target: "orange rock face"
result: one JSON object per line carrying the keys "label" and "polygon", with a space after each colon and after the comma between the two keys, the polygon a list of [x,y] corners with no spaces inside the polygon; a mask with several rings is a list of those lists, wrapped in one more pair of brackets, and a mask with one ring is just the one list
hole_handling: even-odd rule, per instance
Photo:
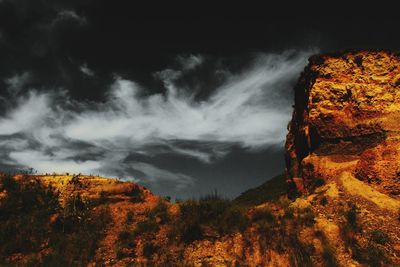
{"label": "orange rock face", "polygon": [[289,128],[286,145],[286,157],[287,175],[289,179],[289,194],[293,196],[311,192],[316,185],[323,180],[326,182],[346,171],[358,179],[369,184],[375,189],[394,198],[398,198],[400,193],[400,56],[392,53],[383,51],[353,51],[342,54],[315,56],[311,58],[309,64],[305,69],[295,89],[295,108]]}

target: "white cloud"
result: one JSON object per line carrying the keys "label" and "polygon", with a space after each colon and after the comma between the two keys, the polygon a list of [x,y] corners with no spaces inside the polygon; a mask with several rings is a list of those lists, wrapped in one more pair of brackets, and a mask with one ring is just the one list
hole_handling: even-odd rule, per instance
{"label": "white cloud", "polygon": [[0,135],[9,135],[21,132],[28,132],[35,128],[39,128],[46,118],[48,113],[50,112],[50,102],[51,100],[47,94],[39,94],[35,91],[31,91],[27,96],[20,98],[18,102],[16,107],[8,112],[4,117],[0,118]]}
{"label": "white cloud", "polygon": [[66,137],[87,142],[100,142],[121,139],[130,142],[133,146],[138,143],[143,144],[151,143],[155,140],[184,140],[229,142],[238,143],[244,147],[257,148],[281,143],[285,140],[287,122],[291,114],[291,100],[282,100],[276,90],[280,90],[279,82],[298,75],[305,62],[306,54],[302,54],[290,59],[288,55],[267,56],[251,69],[239,75],[230,77],[227,83],[217,89],[213,95],[206,101],[198,103],[184,95],[179,94],[179,88],[171,84],[165,97],[161,95],[153,95],[147,98],[138,98],[137,94],[141,89],[136,83],[118,78],[111,89],[108,102],[108,109],[77,114],[65,128]]}
{"label": "white cloud", "polygon": [[31,80],[32,76],[30,72],[24,72],[20,74],[17,74],[11,77],[4,80],[8,87],[7,89],[10,94],[15,95],[19,93],[21,89],[28,84]]}
{"label": "white cloud", "polygon": [[195,68],[203,63],[205,59],[204,58],[202,55],[190,55],[186,57],[184,56],[178,56],[177,59],[178,62],[181,66],[183,70],[190,70],[195,69]]}
{"label": "white cloud", "polygon": [[23,166],[28,166],[35,169],[41,173],[48,173],[57,172],[61,173],[65,171],[73,173],[83,173],[88,174],[100,168],[100,163],[96,161],[91,160],[81,161],[77,161],[66,158],[64,154],[61,158],[60,155],[46,155],[40,151],[32,150],[25,150],[23,151],[15,152],[11,152],[9,155],[11,159]]}
{"label": "white cloud", "polygon": [[73,20],[79,23],[80,24],[86,24],[87,22],[86,18],[77,14],[76,11],[72,10],[62,10],[60,11],[59,11],[54,19],[51,24],[54,26],[55,25],[60,22],[68,20]]}
{"label": "white cloud", "polygon": [[94,76],[94,71],[89,68],[86,63],[82,65],[79,68],[82,73],[86,75],[91,77]]}
{"label": "white cloud", "polygon": [[179,191],[192,184],[193,182],[193,178],[189,176],[180,173],[172,172],[164,169],[158,168],[154,166],[147,163],[138,162],[132,164],[133,168],[144,173],[148,176],[148,182],[155,184],[162,183],[166,183],[170,185],[175,191]]}
{"label": "white cloud", "polygon": [[[257,150],[276,145],[282,145],[286,135],[286,127],[291,115],[292,95],[284,91],[291,90],[291,82],[297,78],[312,51],[277,54],[260,55],[251,67],[239,74],[231,74],[225,71],[226,82],[214,91],[209,98],[200,102],[194,100],[193,96],[188,96],[175,82],[188,68],[192,69],[204,61],[201,56],[190,56],[186,61],[182,59],[182,70],[170,70],[158,72],[159,77],[165,81],[166,95],[158,94],[143,97],[141,93],[143,88],[133,81],[117,77],[110,89],[104,102],[91,105],[73,101],[63,92],[54,93],[32,91],[26,95],[18,98],[17,105],[0,118],[0,137],[3,136],[1,147],[9,151],[9,158],[2,161],[13,161],[16,166],[25,166],[34,168],[42,172],[71,172],[96,173],[134,178],[129,172],[131,168],[146,174],[146,182],[155,184],[170,181],[179,190],[193,183],[193,179],[185,174],[172,172],[147,163],[140,162],[126,163],[126,158],[133,152],[152,156],[156,154],[173,153],[195,158],[210,164],[216,159],[224,157],[234,145],[248,149]],[[17,87],[25,79],[9,79],[9,85]],[[81,143],[91,147],[92,151],[84,151],[78,145],[75,150],[72,145]],[[14,134],[31,142],[16,144]],[[72,102],[79,107],[79,111],[70,108]],[[4,140],[14,140],[4,147]],[[193,143],[190,147],[183,144]]]}

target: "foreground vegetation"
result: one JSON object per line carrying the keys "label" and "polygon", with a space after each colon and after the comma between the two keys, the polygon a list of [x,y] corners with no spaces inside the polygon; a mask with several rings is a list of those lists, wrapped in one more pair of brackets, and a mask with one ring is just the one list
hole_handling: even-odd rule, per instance
{"label": "foreground vegetation", "polygon": [[60,205],[58,194],[51,186],[45,187],[37,179],[24,177],[17,181],[10,176],[2,175],[0,182],[0,191],[6,192],[6,196],[1,199],[0,206],[0,265],[5,264],[10,257],[17,258],[21,255],[29,255],[23,260],[23,265],[30,266],[85,266],[92,258],[98,242],[102,237],[104,228],[111,218],[106,205],[93,212],[91,203],[82,199],[79,194],[73,194],[66,201],[65,206]]}
{"label": "foreground vegetation", "polygon": [[[194,263],[209,266],[223,253],[223,264],[237,266],[248,265],[258,254],[257,264],[265,265],[275,258],[281,259],[280,266],[340,266],[339,256],[354,260],[368,266],[392,266],[387,250],[393,239],[384,229],[377,229],[365,226],[361,217],[359,206],[351,202],[334,205],[330,197],[320,193],[316,193],[312,202],[290,201],[275,189],[268,197],[270,201],[259,203],[260,197],[251,197],[258,191],[267,192],[267,188],[263,186],[234,200],[224,198],[215,193],[200,198],[183,201],[173,204],[167,199],[155,196],[136,186],[106,179],[94,181],[106,185],[95,190],[89,187],[90,181],[76,176],[61,182],[69,189],[62,194],[50,184],[45,185],[36,176],[22,176],[16,179],[7,175],[1,175],[0,183],[0,266],[84,266],[97,263],[122,266],[186,266]],[[335,217],[340,224],[333,223],[321,216],[323,212]],[[337,229],[338,233],[333,236],[325,229]],[[271,183],[281,183],[282,178],[275,178]],[[82,194],[91,191],[93,196]]]}

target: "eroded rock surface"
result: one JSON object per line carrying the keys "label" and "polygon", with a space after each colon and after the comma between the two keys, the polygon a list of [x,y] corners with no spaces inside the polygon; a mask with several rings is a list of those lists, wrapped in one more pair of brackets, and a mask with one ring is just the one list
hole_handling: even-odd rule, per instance
{"label": "eroded rock surface", "polygon": [[[340,54],[322,55],[311,57],[295,89],[295,107],[286,142],[286,173],[288,180],[288,196],[296,201],[292,205],[308,205],[317,215],[317,224],[313,227],[325,234],[325,240],[334,245],[337,262],[341,266],[397,266],[400,262],[400,134],[400,59],[398,55],[384,51],[352,51]],[[319,244],[312,246],[317,249]]]}
{"label": "eroded rock surface", "polygon": [[295,90],[295,109],[289,129],[286,146],[286,157],[287,171],[291,184],[291,194],[311,192],[319,178],[328,181],[345,170],[350,172],[358,179],[371,185],[379,191],[398,199],[400,192],[400,142],[399,138],[400,122],[400,57],[392,53],[381,51],[359,51],[333,55],[314,56],[310,60],[310,64],[305,69]]}

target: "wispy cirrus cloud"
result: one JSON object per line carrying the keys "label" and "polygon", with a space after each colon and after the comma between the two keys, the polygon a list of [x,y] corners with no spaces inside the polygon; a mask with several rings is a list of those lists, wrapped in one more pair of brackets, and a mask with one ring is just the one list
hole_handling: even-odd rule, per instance
{"label": "wispy cirrus cloud", "polygon": [[[16,97],[15,106],[0,117],[0,145],[8,152],[3,154],[2,163],[19,167],[31,167],[43,172],[63,171],[101,174],[138,180],[156,187],[169,182],[175,190],[182,190],[194,182],[194,178],[179,172],[167,170],[145,161],[129,160],[131,154],[136,153],[149,157],[167,153],[195,158],[209,165],[228,154],[232,147],[237,146],[250,150],[261,150],[268,147],[283,144],[286,133],[286,126],[291,114],[292,98],[289,93],[293,82],[298,76],[312,51],[306,51],[290,51],[280,54],[259,54],[253,62],[242,72],[233,74],[220,68],[215,70],[216,75],[224,74],[224,82],[213,90],[208,98],[200,101],[195,99],[191,88],[179,86],[177,81],[203,64],[206,59],[200,55],[177,58],[181,69],[169,69],[158,72],[155,76],[164,82],[165,90],[163,94],[143,95],[144,87],[133,81],[116,76],[104,102],[94,103],[79,102],[70,98],[67,93],[61,90],[39,92],[32,88],[28,94]],[[15,75],[10,80],[9,87],[23,83],[25,75]]]}
{"label": "wispy cirrus cloud", "polygon": [[54,26],[58,23],[64,21],[70,20],[75,21],[80,24],[84,24],[88,22],[87,21],[85,17],[78,15],[76,11],[71,9],[65,9],[57,12],[57,13],[51,24]]}
{"label": "wispy cirrus cloud", "polygon": [[95,75],[94,71],[90,69],[86,63],[82,65],[79,68],[80,71],[84,74],[88,76],[93,77]]}

